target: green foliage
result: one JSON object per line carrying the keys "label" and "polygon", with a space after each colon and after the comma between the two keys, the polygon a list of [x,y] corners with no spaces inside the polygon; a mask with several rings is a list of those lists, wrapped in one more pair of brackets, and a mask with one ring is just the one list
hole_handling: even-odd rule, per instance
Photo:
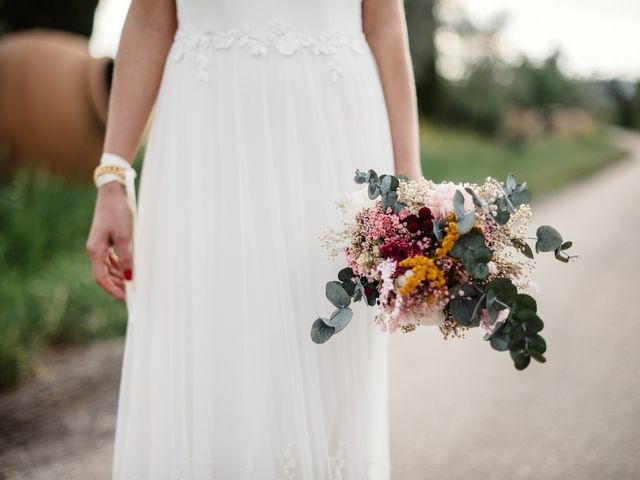
{"label": "green foliage", "polygon": [[371,200],[376,199],[380,195],[383,209],[391,208],[394,213],[398,213],[406,206],[397,200],[397,189],[401,180],[393,175],[384,175],[378,176],[375,171],[370,169],[367,173],[357,170],[354,177],[354,181],[359,184],[368,183],[368,195]]}
{"label": "green foliage", "polygon": [[462,193],[458,190],[454,196],[454,207],[456,215],[457,223],[457,232],[463,235],[470,232],[473,227],[475,223],[475,212],[473,211],[465,213],[464,204],[464,197]]}
{"label": "green foliage", "polygon": [[[450,312],[458,323],[463,326],[472,327],[479,325],[479,312],[484,307],[486,296],[482,291],[469,284],[460,284],[449,289],[457,295],[449,304]],[[464,295],[459,295],[460,291]]]}
{"label": "green foliage", "polygon": [[0,388],[8,388],[31,375],[40,348],[46,343],[81,342],[123,334],[126,327],[126,311],[123,303],[108,296],[94,283],[89,260],[84,249],[95,201],[95,188],[91,185],[76,185],[55,179],[42,172],[31,170],[20,170],[10,183],[0,186],[0,306]]}
{"label": "green foliage", "polygon": [[517,178],[526,178],[528,188],[540,195],[556,190],[571,182],[583,179],[604,167],[622,158],[625,152],[611,144],[608,131],[603,130],[588,136],[573,138],[564,138],[544,135],[525,143],[521,149],[515,150],[507,145],[487,138],[474,131],[451,129],[423,122],[421,125],[422,169],[426,177],[436,182],[446,181],[483,183],[489,171],[496,178],[506,178],[509,173],[514,173]]}
{"label": "green foliage", "polygon": [[489,273],[487,263],[491,260],[493,253],[484,243],[484,237],[479,231],[475,230],[467,234],[461,236],[455,244],[450,253],[451,256],[458,259],[462,262],[465,269],[468,273],[479,279],[483,279],[487,277]]}
{"label": "green foliage", "polygon": [[437,25],[437,21],[434,14],[434,9],[437,0],[404,0],[404,6],[409,40],[409,44],[418,100],[418,106],[421,114],[426,115],[434,112],[440,93],[440,79],[436,73],[436,61],[437,53],[434,43],[434,35]]}
{"label": "green foliage", "polygon": [[520,294],[510,280],[505,278],[500,278],[492,281],[484,288],[488,298],[493,300],[487,302],[487,308],[491,319],[491,310],[509,308],[509,315],[503,323],[497,326],[491,335],[484,336],[493,349],[502,352],[508,350],[517,370],[522,370],[528,367],[532,358],[540,362],[545,362],[546,340],[538,333],[543,330],[544,324],[537,314],[537,306],[535,300],[527,294]]}
{"label": "green foliage", "polygon": [[536,232],[537,240],[535,247],[536,252],[549,252],[558,249],[563,243],[562,237],[558,231],[552,227],[547,225],[545,225],[538,228]]}
{"label": "green foliage", "polygon": [[311,332],[311,338],[314,343],[321,344],[326,342],[333,335],[335,331],[334,327],[328,325],[328,320],[322,317],[316,319],[312,325]]}
{"label": "green foliage", "polygon": [[510,90],[511,102],[516,105],[534,108],[541,107],[545,108],[555,104],[574,105],[580,105],[581,101],[579,84],[565,76],[558,65],[561,52],[557,51],[548,56],[540,65],[534,65],[529,59],[525,58],[520,65],[513,70],[513,80]]}

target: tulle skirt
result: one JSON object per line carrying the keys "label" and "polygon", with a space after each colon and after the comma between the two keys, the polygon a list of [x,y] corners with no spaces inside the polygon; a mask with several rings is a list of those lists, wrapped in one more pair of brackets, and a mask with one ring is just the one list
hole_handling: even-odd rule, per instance
{"label": "tulle skirt", "polygon": [[306,52],[291,56],[253,56],[237,49],[222,49],[207,53],[205,70],[202,57],[191,62],[172,51],[166,64],[144,159],[138,194],[138,218],[134,239],[134,301],[129,315],[119,397],[113,476],[116,480],[169,479],[389,479],[387,360],[388,335],[373,325],[374,311],[361,302],[354,304],[354,316],[347,328],[321,346],[310,341],[310,326],[319,315],[327,316],[334,309],[324,295],[326,281],[337,279],[342,259],[330,260],[318,237],[326,225],[338,225],[334,201],[339,193],[362,187],[353,182],[355,170],[375,169],[379,173],[394,173],[388,118],[376,63],[368,47],[362,55],[343,50],[339,75],[328,70],[327,59]]}

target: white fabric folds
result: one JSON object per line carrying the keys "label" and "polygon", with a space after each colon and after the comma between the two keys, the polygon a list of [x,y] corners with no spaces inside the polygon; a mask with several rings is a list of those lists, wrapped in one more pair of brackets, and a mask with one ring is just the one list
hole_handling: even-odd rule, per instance
{"label": "white fabric folds", "polygon": [[113,480],[277,480],[389,480],[387,365],[388,336],[373,324],[374,311],[361,303],[354,304],[354,315],[348,328],[325,344],[313,344],[309,331],[316,316],[329,314],[332,308],[325,296],[325,282],[336,279],[343,259],[330,260],[318,237],[326,225],[337,225],[339,216],[333,202],[340,193],[358,188],[353,180],[356,168],[394,174],[393,152],[386,107],[375,58],[363,38],[359,0],[177,0],[180,29],[167,58],[140,177],[134,256],[135,299],[128,324],[121,378],[113,468]]}

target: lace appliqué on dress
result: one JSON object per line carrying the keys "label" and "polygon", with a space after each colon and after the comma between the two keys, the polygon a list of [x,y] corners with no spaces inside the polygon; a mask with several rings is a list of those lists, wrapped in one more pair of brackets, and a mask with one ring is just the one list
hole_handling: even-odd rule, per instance
{"label": "lace appliqu\u00e9 on dress", "polygon": [[191,31],[181,28],[176,32],[169,60],[178,61],[190,55],[198,69],[198,77],[205,82],[209,80],[206,51],[210,49],[227,49],[233,47],[246,49],[251,56],[268,56],[271,52],[285,56],[291,56],[299,52],[307,51],[317,56],[323,56],[328,58],[332,82],[337,82],[344,74],[344,68],[338,59],[338,51],[344,47],[358,54],[364,53],[367,44],[363,31],[355,29],[333,29],[314,32],[310,30],[293,31],[284,19],[276,18],[270,22],[268,29],[263,32],[252,31],[248,24],[244,23],[238,29],[214,30],[204,24],[200,31]]}
{"label": "lace appliqu\u00e9 on dress", "polygon": [[294,450],[296,443],[295,441],[290,441],[281,453],[276,455],[278,461],[282,470],[281,475],[277,480],[292,480],[296,478],[296,469],[297,463],[294,457]]}

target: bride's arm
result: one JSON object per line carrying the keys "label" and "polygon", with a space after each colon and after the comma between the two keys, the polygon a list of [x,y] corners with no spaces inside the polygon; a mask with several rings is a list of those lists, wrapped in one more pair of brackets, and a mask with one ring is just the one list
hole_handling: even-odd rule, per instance
{"label": "bride's arm", "polygon": [[[177,25],[175,0],[132,0],[125,22],[115,60],[104,146],[104,151],[121,156],[132,164],[140,143],[143,131],[156,98],[165,62]],[[127,203],[124,187],[116,181],[102,185],[98,191],[92,225],[86,245],[92,264],[95,281],[109,294],[121,300],[125,299],[124,279],[132,279],[132,254],[129,247],[132,234],[132,214]],[[109,254],[112,246],[116,248],[118,255],[117,261]]]}
{"label": "bride's arm", "polygon": [[157,94],[166,57],[172,42],[177,25],[175,6],[175,0],[132,0],[124,25],[118,50],[115,61],[104,147],[105,151],[119,155],[131,162],[137,151],[142,134]]}
{"label": "bride's arm", "polygon": [[418,115],[414,77],[409,48],[406,22],[404,11],[403,0],[363,0],[362,6],[363,30],[378,65],[390,122],[393,145],[396,174],[406,175],[411,180],[422,176],[420,157]]}

